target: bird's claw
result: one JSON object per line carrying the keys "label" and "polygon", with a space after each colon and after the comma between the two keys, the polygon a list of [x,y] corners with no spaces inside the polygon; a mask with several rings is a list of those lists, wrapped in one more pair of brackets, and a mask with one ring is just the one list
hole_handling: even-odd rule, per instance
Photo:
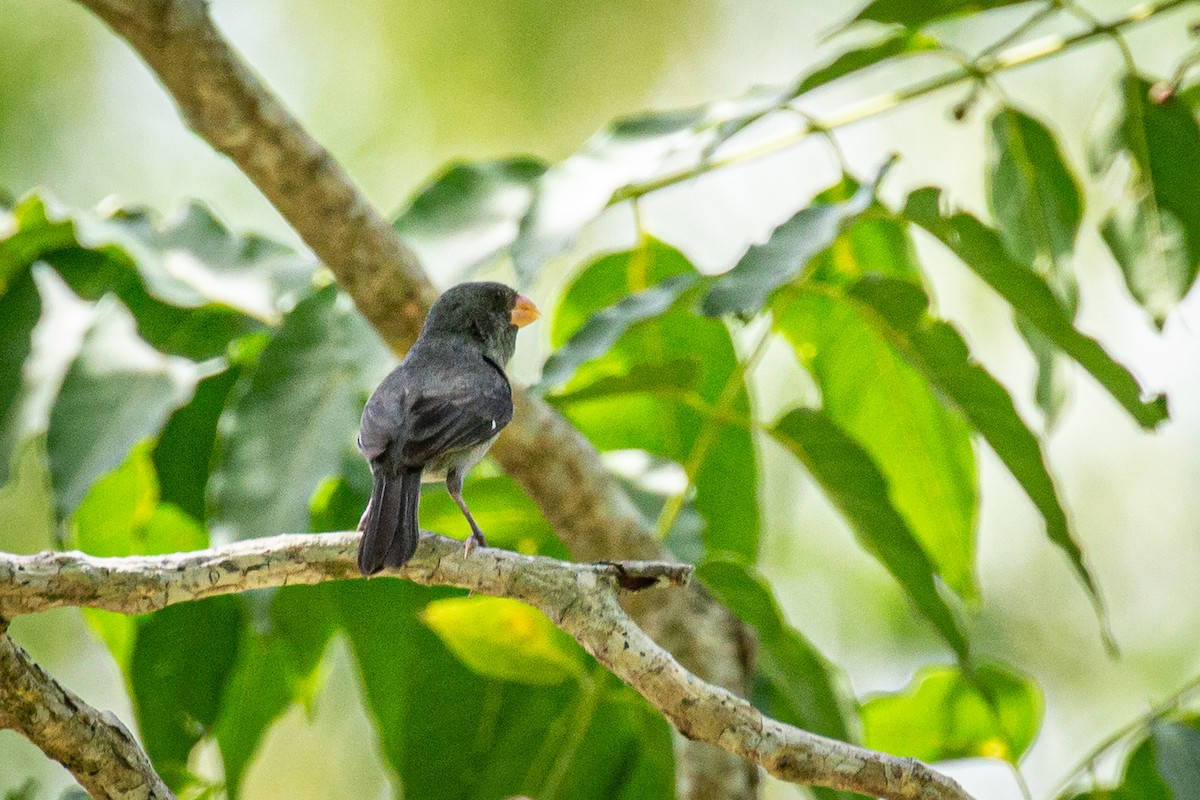
{"label": "bird's claw", "polygon": [[464,556],[468,556],[473,549],[477,547],[487,547],[487,541],[481,533],[472,533],[467,539],[464,546]]}

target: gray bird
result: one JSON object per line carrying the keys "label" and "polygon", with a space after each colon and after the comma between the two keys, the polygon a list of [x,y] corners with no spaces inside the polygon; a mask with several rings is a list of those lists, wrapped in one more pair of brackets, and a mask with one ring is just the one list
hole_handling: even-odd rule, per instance
{"label": "gray bird", "polygon": [[517,329],[539,318],[537,306],[510,287],[490,281],[455,285],[433,304],[418,339],[402,362],[379,384],[362,413],[358,446],[370,463],[373,479],[372,495],[358,527],[363,533],[358,553],[358,567],[365,576],[387,567],[400,567],[412,557],[419,539],[418,514],[421,481],[445,480],[448,491],[464,514],[473,532],[465,547],[486,546],[486,540],[461,496],[464,476],[484,455],[513,414],[511,388],[504,369],[515,348]]}

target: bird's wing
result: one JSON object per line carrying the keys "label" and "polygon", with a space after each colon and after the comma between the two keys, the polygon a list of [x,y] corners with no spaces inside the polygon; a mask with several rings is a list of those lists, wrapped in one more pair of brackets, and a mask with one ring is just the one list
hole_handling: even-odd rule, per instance
{"label": "bird's wing", "polygon": [[502,369],[485,356],[474,351],[450,362],[442,361],[435,368],[424,370],[420,380],[421,390],[410,392],[410,402],[407,407],[406,434],[401,444],[400,460],[407,464],[423,464],[441,454],[485,443],[494,437],[511,419],[513,411],[510,385]]}

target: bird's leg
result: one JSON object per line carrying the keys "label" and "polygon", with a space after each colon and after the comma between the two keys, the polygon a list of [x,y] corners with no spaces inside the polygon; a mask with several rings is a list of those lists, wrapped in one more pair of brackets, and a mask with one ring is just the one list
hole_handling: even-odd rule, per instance
{"label": "bird's leg", "polygon": [[472,516],[462,496],[463,476],[458,470],[452,469],[447,472],[446,484],[448,492],[457,504],[468,522],[472,530],[471,536],[467,539],[464,549],[464,555],[469,554],[474,546],[486,547],[487,543],[483,533]]}

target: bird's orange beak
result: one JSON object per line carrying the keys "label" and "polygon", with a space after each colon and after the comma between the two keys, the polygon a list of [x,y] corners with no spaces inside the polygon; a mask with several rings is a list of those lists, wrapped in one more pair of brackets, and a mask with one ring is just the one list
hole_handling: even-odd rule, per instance
{"label": "bird's orange beak", "polygon": [[518,295],[513,309],[510,316],[510,320],[511,324],[519,328],[532,323],[540,317],[540,311],[533,302],[523,295]]}

